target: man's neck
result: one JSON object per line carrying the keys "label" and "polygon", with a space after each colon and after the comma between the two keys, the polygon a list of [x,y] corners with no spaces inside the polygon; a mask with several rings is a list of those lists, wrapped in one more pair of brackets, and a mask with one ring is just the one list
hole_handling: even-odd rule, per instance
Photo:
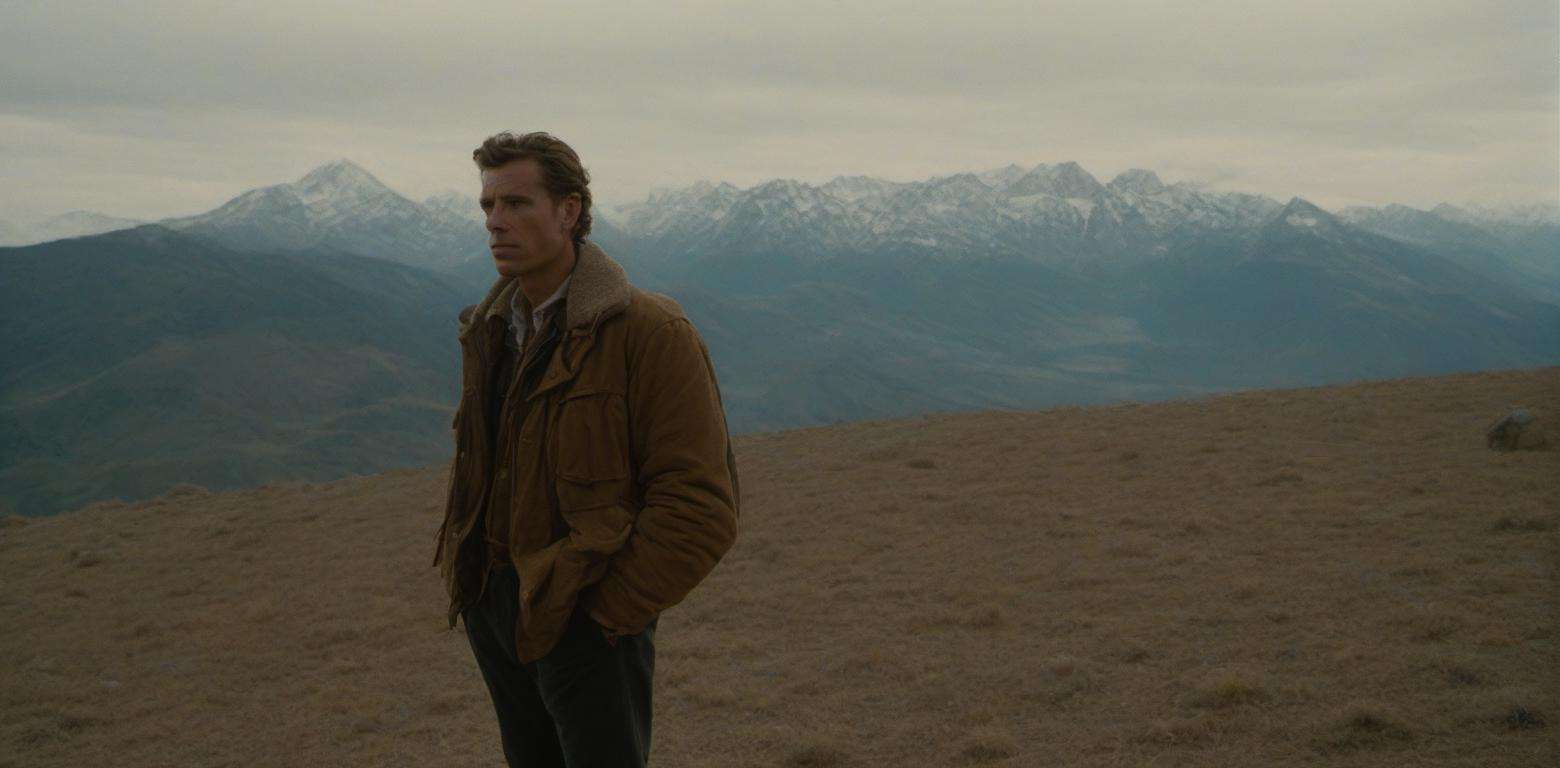
{"label": "man's neck", "polygon": [[557,258],[550,260],[548,268],[534,273],[525,275],[520,278],[520,287],[532,307],[538,306],[552,296],[567,277],[572,273],[577,257],[574,245],[571,241],[566,247],[566,251]]}

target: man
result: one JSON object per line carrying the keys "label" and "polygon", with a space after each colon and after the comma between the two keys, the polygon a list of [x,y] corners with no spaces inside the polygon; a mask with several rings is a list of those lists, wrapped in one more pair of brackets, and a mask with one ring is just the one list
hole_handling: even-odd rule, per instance
{"label": "man", "polygon": [[463,389],[454,423],[456,450],[436,556],[448,588],[450,627],[460,616],[497,713],[505,756],[511,766],[643,766],[650,750],[654,630],[660,613],[683,599],[710,571],[735,540],[739,482],[713,368],[703,342],[676,301],[630,286],[622,269],[586,237],[591,227],[589,178],[570,146],[545,133],[491,136],[472,154],[482,177],[481,203],[498,278],[482,301],[460,313]]}

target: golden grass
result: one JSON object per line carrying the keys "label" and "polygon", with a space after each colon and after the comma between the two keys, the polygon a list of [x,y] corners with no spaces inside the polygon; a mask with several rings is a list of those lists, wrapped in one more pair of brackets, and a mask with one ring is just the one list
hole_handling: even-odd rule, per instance
{"label": "golden grass", "polygon": [[[1499,453],[1484,448],[1483,428],[1519,404],[1560,435],[1560,367],[1257,392],[1167,403],[949,415],[745,436],[737,441],[746,499],[740,540],[708,580],[659,622],[653,763],[664,766],[1068,765],[1085,766],[1553,766],[1560,751],[1556,592],[1560,508],[1560,450]],[[290,484],[215,495],[189,486],[143,504],[103,504],[48,520],[0,522],[0,766],[329,765],[500,765],[496,726],[463,633],[445,631],[439,582],[429,564],[443,496],[442,466],[320,484]]]}

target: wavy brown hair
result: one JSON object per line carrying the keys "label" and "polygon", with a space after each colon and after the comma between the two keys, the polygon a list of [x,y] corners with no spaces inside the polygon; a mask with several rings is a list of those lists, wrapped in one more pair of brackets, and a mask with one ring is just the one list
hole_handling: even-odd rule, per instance
{"label": "wavy brown hair", "polygon": [[537,162],[542,172],[543,184],[556,203],[571,194],[579,194],[581,207],[572,232],[572,238],[576,247],[580,247],[590,232],[592,221],[591,213],[592,199],[588,186],[590,178],[575,151],[565,142],[545,132],[539,131],[518,135],[505,131],[489,137],[473,152],[473,158],[480,170],[495,169],[515,160],[529,159]]}

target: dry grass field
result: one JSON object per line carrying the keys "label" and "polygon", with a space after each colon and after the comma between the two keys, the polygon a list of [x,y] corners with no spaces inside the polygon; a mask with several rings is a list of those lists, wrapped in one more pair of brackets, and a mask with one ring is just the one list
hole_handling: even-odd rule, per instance
{"label": "dry grass field", "polygon": [[[1237,394],[1166,403],[950,415],[746,436],[737,440],[745,497],[740,540],[707,581],[659,622],[653,764],[664,766],[1560,766],[1560,654],[1556,588],[1560,548],[1560,367]],[[431,543],[442,510],[444,467],[212,495],[191,487],[143,504],[102,504],[49,520],[9,520],[0,532],[0,766],[501,765],[496,725],[463,633],[447,631]],[[1551,449],[1501,453],[1484,447],[1484,428],[1520,404],[1550,433]]]}

